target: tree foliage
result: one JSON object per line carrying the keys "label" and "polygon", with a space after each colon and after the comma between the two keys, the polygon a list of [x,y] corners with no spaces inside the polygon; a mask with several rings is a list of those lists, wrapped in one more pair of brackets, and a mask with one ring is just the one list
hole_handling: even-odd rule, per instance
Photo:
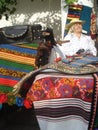
{"label": "tree foliage", "polygon": [[3,16],[7,17],[6,18],[7,21],[9,16],[9,15],[14,13],[16,11],[16,7],[15,7],[17,4],[17,0],[0,0],[0,20],[2,17]]}
{"label": "tree foliage", "polygon": [[[18,4],[17,0],[0,0],[0,18],[1,20],[2,16],[6,16],[5,17],[7,21],[9,17],[9,15],[14,14],[14,13],[16,10],[16,5]],[[31,0],[32,3],[34,0]],[[43,0],[42,0],[40,1],[45,1]]]}

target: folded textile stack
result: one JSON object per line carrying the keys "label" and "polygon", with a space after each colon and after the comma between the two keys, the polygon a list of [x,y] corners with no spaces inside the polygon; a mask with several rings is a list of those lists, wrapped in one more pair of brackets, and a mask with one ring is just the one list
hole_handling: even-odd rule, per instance
{"label": "folded textile stack", "polygon": [[98,57],[91,56],[87,56],[81,57],[83,56],[79,57],[70,56],[70,57],[63,59],[62,60],[63,63],[67,64],[71,67],[80,67],[88,65],[95,65],[97,68],[98,64]]}
{"label": "folded textile stack", "polygon": [[70,63],[70,65],[75,67],[84,66],[90,64],[98,64],[98,57],[92,57],[94,56],[90,57],[92,56],[86,56],[88,57],[84,57],[74,61]]}
{"label": "folded textile stack", "polygon": [[35,69],[35,58],[37,51],[37,47],[38,45],[34,43],[24,43],[19,44],[0,44],[0,101],[1,107],[3,103],[14,104],[16,104],[20,106],[23,105],[24,99],[21,99],[20,95],[18,95],[14,96],[12,92],[13,88],[14,85],[25,75],[31,71]]}

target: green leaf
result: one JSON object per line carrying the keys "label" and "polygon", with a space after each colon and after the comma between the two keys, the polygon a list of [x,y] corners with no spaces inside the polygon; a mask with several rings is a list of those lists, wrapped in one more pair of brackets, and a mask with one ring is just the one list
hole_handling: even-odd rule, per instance
{"label": "green leaf", "polygon": [[72,3],[79,1],[77,0],[65,0],[65,3],[69,5],[70,4],[74,4]]}

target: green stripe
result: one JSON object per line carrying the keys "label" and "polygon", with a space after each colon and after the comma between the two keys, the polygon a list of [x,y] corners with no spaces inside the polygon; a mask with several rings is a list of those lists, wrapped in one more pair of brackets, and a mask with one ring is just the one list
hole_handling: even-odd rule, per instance
{"label": "green stripe", "polygon": [[8,86],[0,85],[0,92],[10,92],[14,89],[13,88]]}
{"label": "green stripe", "polygon": [[25,43],[24,45],[32,47],[36,47],[37,49],[38,45],[37,43]]}
{"label": "green stripe", "polygon": [[26,69],[30,70],[28,71],[34,70],[34,66],[23,64],[15,62],[14,62],[7,60],[0,59],[0,64],[6,66],[4,65],[12,67],[13,69],[13,67],[22,68],[25,70]]}

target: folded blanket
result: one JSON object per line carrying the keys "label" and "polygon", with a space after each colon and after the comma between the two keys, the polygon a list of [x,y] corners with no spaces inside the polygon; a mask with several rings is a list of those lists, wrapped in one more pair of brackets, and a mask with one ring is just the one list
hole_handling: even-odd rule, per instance
{"label": "folded blanket", "polygon": [[76,67],[80,66],[84,66],[88,64],[98,64],[98,57],[88,56],[86,57],[84,57],[79,59],[69,63],[71,64],[69,65]]}

